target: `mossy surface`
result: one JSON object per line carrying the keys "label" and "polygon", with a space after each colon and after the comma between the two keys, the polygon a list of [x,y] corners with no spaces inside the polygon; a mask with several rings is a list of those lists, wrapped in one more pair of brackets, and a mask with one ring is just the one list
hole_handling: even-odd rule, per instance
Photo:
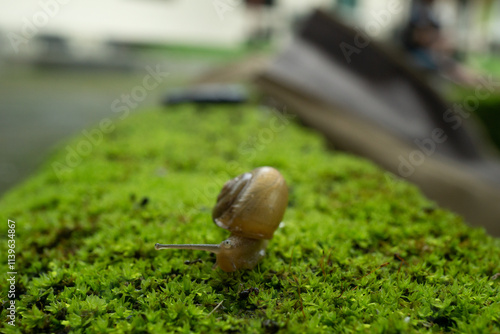
{"label": "mossy surface", "polygon": [[[76,167],[62,171],[59,179],[53,169],[54,162],[65,163],[67,151],[64,147],[42,170],[2,198],[0,209],[5,223],[1,237],[2,255],[7,247],[7,217],[16,221],[17,327],[6,326],[7,286],[2,279],[2,332],[160,333],[221,332],[233,333],[424,332],[500,333],[500,255],[500,241],[486,235],[483,230],[467,227],[460,217],[439,208],[421,195],[415,187],[386,173],[367,161],[343,153],[325,150],[321,137],[272,111],[252,106],[198,108],[186,106],[167,110],[154,110],[137,114],[123,121],[115,120],[116,128],[87,154]],[[290,200],[282,228],[278,229],[267,250],[267,255],[255,269],[231,273],[213,270],[214,255],[205,252],[173,250],[154,251],[154,243],[220,243],[229,233],[211,223],[211,209],[224,182],[241,173],[263,165],[273,166],[280,170],[289,184]],[[73,148],[82,147],[83,136],[68,143]]]}

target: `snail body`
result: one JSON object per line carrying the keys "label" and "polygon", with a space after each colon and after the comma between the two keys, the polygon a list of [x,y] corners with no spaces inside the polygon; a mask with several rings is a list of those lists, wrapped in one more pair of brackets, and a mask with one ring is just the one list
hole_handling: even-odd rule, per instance
{"label": "snail body", "polygon": [[215,253],[217,260],[215,265],[227,272],[231,272],[241,269],[252,269],[265,254],[266,247],[282,219],[288,203],[288,188],[282,175],[275,169],[271,167],[259,167],[247,173],[242,174],[226,182],[217,198],[217,202],[212,212],[212,217],[215,224],[231,232],[230,237],[219,244],[195,244],[173,245],[156,244],[155,249],[188,249],[203,250]]}

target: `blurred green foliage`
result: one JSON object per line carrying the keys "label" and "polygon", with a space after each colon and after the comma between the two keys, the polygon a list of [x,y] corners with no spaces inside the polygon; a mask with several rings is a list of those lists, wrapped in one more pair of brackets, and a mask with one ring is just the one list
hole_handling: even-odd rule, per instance
{"label": "blurred green foliage", "polygon": [[[486,131],[488,136],[499,151],[500,149],[500,59],[498,56],[476,55],[472,55],[469,60],[468,65],[476,71],[488,79],[496,89],[495,91],[490,94],[485,98],[478,98],[479,102],[478,106],[473,111],[473,116],[479,121],[481,125]],[[455,87],[452,92],[451,96],[451,100],[456,103],[463,103],[467,97],[474,97],[478,95],[475,87],[466,88],[464,87]],[[488,92],[483,90],[481,93]]]}

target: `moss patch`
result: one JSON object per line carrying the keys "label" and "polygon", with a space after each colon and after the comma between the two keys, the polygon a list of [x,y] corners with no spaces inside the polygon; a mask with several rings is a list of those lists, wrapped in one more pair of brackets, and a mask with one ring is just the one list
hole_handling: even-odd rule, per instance
{"label": "moss patch", "polygon": [[[282,333],[331,332],[500,332],[500,246],[500,241],[486,235],[484,231],[467,227],[459,216],[440,209],[422,196],[416,188],[379,169],[367,161],[338,152],[326,151],[319,136],[270,111],[251,106],[198,108],[186,106],[168,110],[145,112],[115,123],[116,127],[73,168],[57,177],[52,167],[54,162],[66,163],[67,148],[63,148],[40,172],[5,196],[0,205],[1,216],[16,220],[17,319],[15,328],[2,324],[9,331],[105,333],[109,332],[152,333],[175,332]],[[229,234],[211,222],[211,209],[223,183],[236,175],[262,165],[274,166],[282,172],[290,187],[290,201],[282,228],[278,229],[268,248],[268,254],[254,270],[228,274],[211,268],[215,260],[212,254],[195,251],[154,251],[154,243],[219,243]],[[2,319],[7,319],[7,286],[1,283]],[[1,251],[6,254],[8,236],[2,232]],[[70,148],[77,148],[85,138],[79,137],[69,143]]]}

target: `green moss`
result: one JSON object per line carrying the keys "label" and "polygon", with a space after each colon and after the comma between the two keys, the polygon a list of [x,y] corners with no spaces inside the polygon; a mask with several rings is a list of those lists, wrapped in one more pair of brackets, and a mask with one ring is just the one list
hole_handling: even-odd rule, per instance
{"label": "green moss", "polygon": [[[459,216],[438,208],[422,196],[416,188],[379,169],[367,161],[337,151],[326,151],[319,136],[268,110],[259,110],[255,107],[214,107],[198,111],[193,105],[164,111],[155,110],[138,114],[124,121],[115,120],[116,129],[105,136],[77,166],[62,173],[59,179],[52,167],[55,162],[66,163],[66,146],[38,173],[6,195],[0,205],[1,216],[16,220],[17,320],[15,330],[2,321],[3,330],[12,331],[104,333],[109,332],[152,333],[175,332],[311,333],[332,332],[500,332],[500,277],[494,275],[500,271],[500,241],[486,235],[483,230],[467,227]],[[268,254],[254,270],[229,273],[211,269],[215,259],[212,254],[195,251],[154,251],[154,243],[218,243],[229,234],[211,223],[211,208],[223,183],[236,175],[262,165],[272,165],[282,172],[290,186],[290,202],[284,220],[285,226],[277,231],[268,248]],[[2,282],[2,319],[6,319],[7,286]],[[83,136],[69,143],[71,148],[82,147]],[[1,250],[5,254],[8,236],[2,233]]]}

